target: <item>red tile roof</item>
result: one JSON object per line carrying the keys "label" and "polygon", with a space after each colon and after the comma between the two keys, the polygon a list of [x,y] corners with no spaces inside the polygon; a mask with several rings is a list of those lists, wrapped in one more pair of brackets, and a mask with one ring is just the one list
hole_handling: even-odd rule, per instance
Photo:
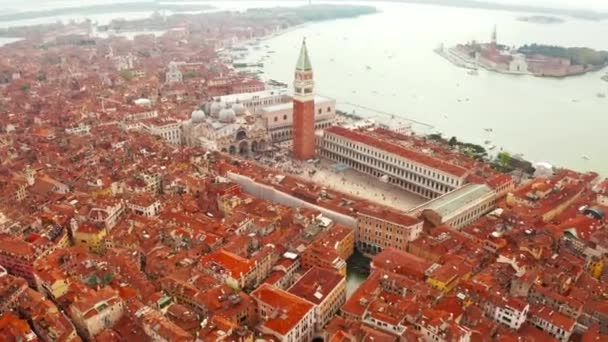
{"label": "red tile roof", "polygon": [[289,333],[300,321],[309,314],[314,307],[312,303],[288,292],[264,284],[251,293],[252,297],[277,311],[276,317],[272,318],[270,313],[268,313],[269,317],[261,324],[265,327],[282,335]]}
{"label": "red tile roof", "polygon": [[315,304],[321,304],[328,296],[341,282],[345,281],[345,277],[334,270],[325,268],[312,267],[287,291],[301,298],[303,298]]}
{"label": "red tile roof", "polygon": [[465,176],[468,172],[468,170],[459,166],[454,165],[442,160],[431,156],[429,156],[417,151],[411,150],[393,143],[386,139],[380,139],[372,135],[359,131],[346,129],[345,127],[334,126],[326,129],[326,132],[341,136],[348,139],[379,149],[404,158],[442,171],[459,177]]}

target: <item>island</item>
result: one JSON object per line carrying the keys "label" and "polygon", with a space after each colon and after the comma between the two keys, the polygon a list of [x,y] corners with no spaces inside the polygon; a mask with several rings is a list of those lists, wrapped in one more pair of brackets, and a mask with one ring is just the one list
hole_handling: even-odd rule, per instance
{"label": "island", "polygon": [[[83,37],[94,31],[101,32],[108,31],[114,33],[148,31],[167,31],[188,23],[198,30],[206,30],[206,20],[231,20],[235,18],[246,21],[251,35],[259,36],[257,28],[261,26],[271,26],[277,29],[284,29],[309,22],[338,19],[351,18],[378,12],[375,7],[359,5],[308,5],[293,7],[253,8],[243,12],[237,11],[219,11],[211,13],[204,12],[213,7],[199,4],[192,5],[180,4],[157,4],[153,6],[147,3],[141,4],[138,8],[134,2],[125,7],[126,11],[134,11],[139,8],[143,11],[154,11],[150,17],[141,19],[115,19],[105,25],[100,25],[90,20],[65,23],[61,22],[31,26],[20,26],[0,28],[0,37],[28,39],[43,39],[47,37],[55,37],[63,35],[69,35],[73,38],[81,35],[84,42],[89,41]],[[92,14],[105,13],[111,9],[115,9],[115,5],[98,5],[81,8],[82,12],[77,9],[63,9],[15,14],[23,17],[32,18],[35,14],[39,17],[50,15],[62,14],[81,15],[85,17]],[[168,17],[160,13],[165,10],[180,12]],[[6,16],[0,15],[0,21],[6,20]]]}
{"label": "island", "polygon": [[521,16],[517,18],[517,20],[523,22],[527,22],[541,24],[556,24],[563,23],[566,21],[562,18],[553,16],[539,15],[533,15],[531,16]]}
{"label": "island", "polygon": [[568,77],[602,69],[608,64],[608,52],[584,47],[565,47],[537,44],[526,45],[519,47],[510,47],[497,43],[497,35],[495,27],[490,43],[481,43],[474,41],[446,48],[442,44],[434,51],[455,65],[473,70],[470,74],[475,74],[476,69],[481,68],[500,73],[523,75],[532,75],[542,77]]}

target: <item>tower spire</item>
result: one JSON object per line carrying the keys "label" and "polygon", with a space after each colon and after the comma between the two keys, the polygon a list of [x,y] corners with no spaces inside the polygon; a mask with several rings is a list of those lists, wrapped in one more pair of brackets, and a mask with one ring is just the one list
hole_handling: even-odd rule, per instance
{"label": "tower spire", "polygon": [[298,60],[296,66],[296,70],[299,71],[308,71],[312,70],[312,68],[306,44],[306,38],[303,38],[303,39]]}

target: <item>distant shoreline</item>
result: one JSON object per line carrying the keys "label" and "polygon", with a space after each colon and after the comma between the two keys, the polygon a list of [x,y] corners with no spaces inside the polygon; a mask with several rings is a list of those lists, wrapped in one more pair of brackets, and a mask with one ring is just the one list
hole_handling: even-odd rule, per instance
{"label": "distant shoreline", "polygon": [[216,8],[206,3],[196,4],[180,4],[156,2],[151,3],[141,2],[126,2],[123,3],[91,5],[76,7],[64,7],[52,9],[36,11],[31,11],[15,12],[4,14],[0,14],[0,22],[38,19],[50,17],[70,15],[80,15],[84,16],[104,14],[132,12],[159,11],[188,12],[195,11],[204,11]]}
{"label": "distant shoreline", "polygon": [[[6,14],[0,14],[0,22],[27,20],[69,15],[79,15],[85,17],[89,15],[108,14],[115,12],[163,11],[164,10],[176,12],[204,11],[216,8],[207,2],[198,4],[186,3],[180,4],[183,0],[173,0],[169,2],[125,2],[125,3],[90,5],[78,7],[64,7],[39,11],[31,10],[20,12],[10,12]],[[478,0],[382,0],[381,2],[399,3],[425,5],[449,7],[505,11],[519,13],[538,14],[564,16],[578,19],[600,21],[608,18],[608,12],[579,9],[571,9],[552,7],[495,3]],[[362,2],[371,3],[375,1],[363,0],[332,0],[347,3],[357,3]],[[243,0],[247,2],[252,0]]]}

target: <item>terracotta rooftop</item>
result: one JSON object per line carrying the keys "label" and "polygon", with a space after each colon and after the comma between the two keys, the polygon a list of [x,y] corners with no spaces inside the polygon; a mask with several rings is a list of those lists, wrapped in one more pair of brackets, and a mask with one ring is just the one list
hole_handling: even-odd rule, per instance
{"label": "terracotta rooftop", "polygon": [[345,277],[334,270],[325,268],[312,267],[294,284],[289,288],[288,292],[305,299],[317,305],[323,302],[328,296],[340,283],[345,282]]}
{"label": "terracotta rooftop", "polygon": [[333,126],[325,130],[326,132],[338,135],[346,138],[390,153],[394,155],[402,157],[408,160],[422,164],[429,167],[434,168],[458,177],[464,177],[469,171],[466,169],[449,163],[445,161],[405,147],[391,142],[393,139],[388,139],[384,131],[378,130],[374,131],[373,133],[353,130],[337,126]]}
{"label": "terracotta rooftop", "polygon": [[265,327],[282,335],[286,335],[292,329],[307,315],[315,308],[312,303],[293,294],[273,287],[266,284],[263,284],[251,293],[252,297],[270,307],[275,314],[268,312],[269,317],[261,323]]}

